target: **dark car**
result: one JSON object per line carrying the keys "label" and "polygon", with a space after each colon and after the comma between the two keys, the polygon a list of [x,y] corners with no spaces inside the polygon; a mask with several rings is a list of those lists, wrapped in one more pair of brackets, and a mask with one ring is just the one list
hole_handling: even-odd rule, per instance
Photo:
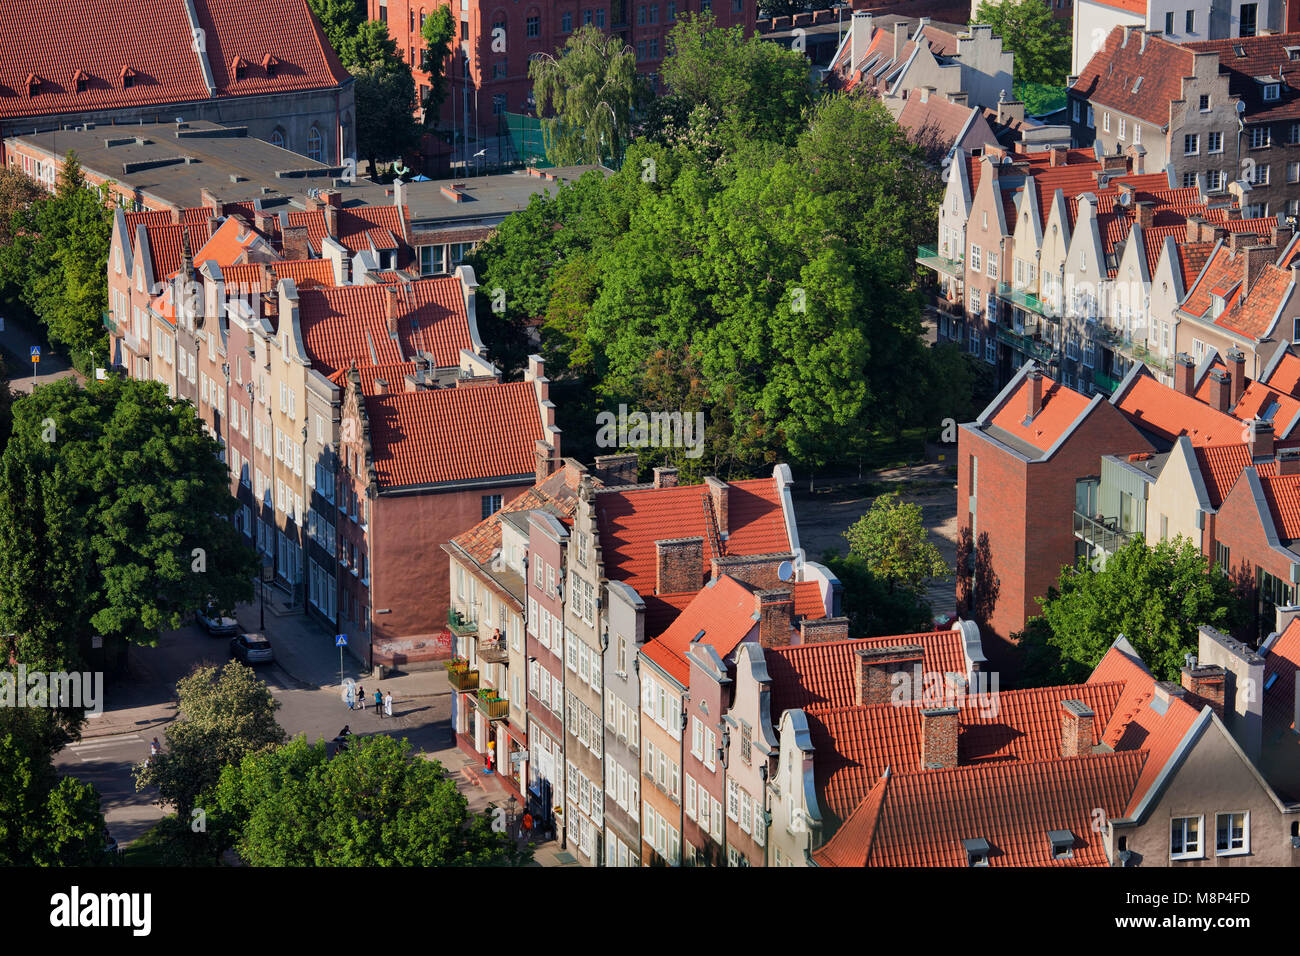
{"label": "dark car", "polygon": [[212,636],[231,636],[239,633],[239,623],[235,618],[225,615],[217,608],[215,604],[210,602],[203,608],[197,611],[195,615],[197,623]]}
{"label": "dark car", "polygon": [[248,665],[272,662],[274,658],[271,644],[267,638],[258,634],[240,634],[231,640],[231,656]]}

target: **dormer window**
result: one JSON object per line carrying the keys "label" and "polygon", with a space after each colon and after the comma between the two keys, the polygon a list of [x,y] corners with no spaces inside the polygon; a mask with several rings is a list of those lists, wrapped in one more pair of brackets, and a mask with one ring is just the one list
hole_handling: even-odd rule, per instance
{"label": "dormer window", "polygon": [[262,65],[268,77],[275,77],[280,63],[277,58],[270,54],[266,54],[262,61]]}
{"label": "dormer window", "polygon": [[247,64],[243,58],[237,55],[231,60],[231,71],[235,82],[241,81],[245,76]]}
{"label": "dormer window", "polygon": [[26,87],[29,98],[38,95],[42,81],[42,79],[33,73],[28,75],[26,82]]}
{"label": "dormer window", "polygon": [[1277,101],[1280,97],[1280,83],[1265,83],[1263,89],[1263,97],[1264,101]]}
{"label": "dormer window", "polygon": [[137,75],[130,67],[124,66],[120,74],[120,78],[122,83],[122,88],[125,89],[132,87],[135,83]]}
{"label": "dormer window", "polygon": [[1074,838],[1073,833],[1067,830],[1051,830],[1047,835],[1051,847],[1052,859],[1060,860],[1073,858]]}
{"label": "dormer window", "polygon": [[990,844],[984,838],[962,839],[967,858],[967,865],[971,867],[989,867]]}
{"label": "dormer window", "polygon": [[85,71],[78,69],[73,76],[73,83],[75,91],[79,93],[88,91],[89,78]]}
{"label": "dormer window", "polygon": [[1221,315],[1225,307],[1225,301],[1222,295],[1212,294],[1211,299],[1211,311],[1212,317],[1216,318]]}

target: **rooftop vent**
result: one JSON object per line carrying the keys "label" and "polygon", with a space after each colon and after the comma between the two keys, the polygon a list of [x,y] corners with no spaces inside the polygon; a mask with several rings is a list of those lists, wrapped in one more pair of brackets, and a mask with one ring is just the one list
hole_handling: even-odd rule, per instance
{"label": "rooftop vent", "polygon": [[971,839],[963,839],[962,843],[966,853],[968,866],[975,867],[988,867],[991,848],[989,842],[981,837]]}
{"label": "rooftop vent", "polygon": [[1047,835],[1052,851],[1052,858],[1057,860],[1073,858],[1074,838],[1073,832],[1066,830],[1050,830]]}

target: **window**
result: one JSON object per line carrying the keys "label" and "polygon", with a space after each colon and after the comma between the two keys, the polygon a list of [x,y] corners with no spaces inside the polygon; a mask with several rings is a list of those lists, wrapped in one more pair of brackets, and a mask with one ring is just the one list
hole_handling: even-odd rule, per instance
{"label": "window", "polygon": [[1187,134],[1184,138],[1184,155],[1195,155],[1199,153],[1199,134]]}
{"label": "window", "polygon": [[1107,111],[1103,116],[1103,132],[1110,132],[1111,128],[1111,114]]}
{"label": "window", "polygon": [[486,495],[482,496],[481,503],[482,518],[486,519],[501,509],[502,505],[502,495]]}
{"label": "window", "polygon": [[1267,102],[1276,100],[1280,98],[1280,85],[1276,83],[1268,83],[1263,86],[1263,100]]}
{"label": "window", "polygon": [[1257,164],[1252,168],[1250,180],[1252,185],[1268,185],[1270,178],[1269,173],[1270,167],[1264,164]]}
{"label": "window", "polygon": [[323,157],[323,138],[318,128],[314,125],[308,130],[307,143],[307,157],[316,161],[321,161]]}
{"label": "window", "polygon": [[1199,108],[1201,112],[1208,112],[1210,109],[1210,95],[1202,94],[1199,98]]}
{"label": "window", "polygon": [[1185,33],[1190,34],[1195,33],[1195,10],[1187,10],[1185,14]]}
{"label": "window", "polygon": [[1127,131],[1127,122],[1126,118],[1121,116],[1119,120],[1117,139],[1122,140],[1125,138]]}
{"label": "window", "polygon": [[654,24],[658,23],[659,8],[657,4],[651,4],[649,7],[649,23]]}
{"label": "window", "polygon": [[1079,100],[1072,100],[1072,119],[1074,123],[1079,123],[1081,120],[1081,105]]}
{"label": "window", "polygon": [[1287,141],[1288,145],[1295,145],[1300,144],[1300,123],[1294,122],[1288,125],[1288,132]]}
{"label": "window", "polygon": [[595,11],[595,25],[600,28],[604,28],[606,21],[606,11],[603,9],[599,9]]}
{"label": "window", "polygon": [[535,38],[540,36],[540,16],[530,16],[526,18],[526,36],[530,38]]}
{"label": "window", "polygon": [[1257,126],[1250,129],[1250,149],[1268,148],[1271,144],[1270,128],[1266,126]]}
{"label": "window", "polygon": [[676,2],[668,2],[666,6],[666,19],[670,24],[676,21]]}
{"label": "window", "polygon": [[592,16],[593,12],[590,10],[583,10],[583,25],[592,25]]}
{"label": "window", "polygon": [[971,267],[976,274],[982,271],[982,251],[980,246],[972,244],[970,247],[970,255]]}
{"label": "window", "polygon": [[1245,812],[1234,812],[1232,813],[1219,813],[1216,817],[1216,855],[1220,856],[1244,854],[1249,853],[1249,837],[1248,824],[1249,814]]}
{"label": "window", "polygon": [[1183,172],[1182,181],[1182,188],[1193,188],[1197,186],[1196,173],[1192,171]]}
{"label": "window", "polygon": [[1215,191],[1223,189],[1225,184],[1225,179],[1224,172],[1220,170],[1212,170],[1208,172],[1208,187],[1210,191]]}
{"label": "window", "polygon": [[1248,3],[1241,6],[1240,11],[1238,36],[1243,37],[1251,37],[1256,35],[1257,25],[1257,3]]}
{"label": "window", "polygon": [[1182,859],[1199,858],[1203,855],[1200,840],[1201,817],[1176,817],[1171,820],[1170,859]]}
{"label": "window", "polygon": [[562,32],[567,33],[572,32],[573,26],[573,15],[571,11],[567,11],[561,14],[561,28]]}
{"label": "window", "polygon": [[1165,12],[1164,29],[1164,33],[1168,36],[1172,36],[1174,33],[1174,12]]}
{"label": "window", "polygon": [[987,258],[988,262],[987,267],[987,275],[993,278],[997,278],[999,274],[999,257],[997,253],[990,252]]}
{"label": "window", "polygon": [[643,4],[638,6],[637,15],[637,25],[642,26],[646,24],[647,16],[647,6]]}
{"label": "window", "polygon": [[1221,131],[1207,132],[1207,153],[1223,153],[1223,134]]}

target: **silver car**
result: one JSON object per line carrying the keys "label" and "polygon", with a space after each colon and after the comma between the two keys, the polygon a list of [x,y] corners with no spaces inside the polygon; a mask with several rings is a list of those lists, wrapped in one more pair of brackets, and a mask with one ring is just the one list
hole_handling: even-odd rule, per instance
{"label": "silver car", "polygon": [[239,623],[235,618],[223,615],[214,603],[210,603],[196,612],[196,621],[210,636],[224,636],[235,635],[239,633]]}
{"label": "silver car", "polygon": [[231,640],[231,656],[246,664],[270,663],[274,660],[272,647],[267,637],[257,634],[240,634]]}

